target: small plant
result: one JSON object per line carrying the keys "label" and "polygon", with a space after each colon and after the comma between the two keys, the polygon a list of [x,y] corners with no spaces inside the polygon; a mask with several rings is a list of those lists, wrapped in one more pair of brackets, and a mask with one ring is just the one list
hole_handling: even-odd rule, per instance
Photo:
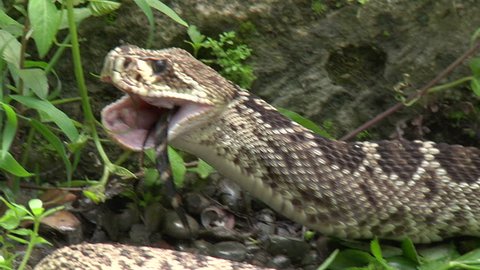
{"label": "small plant", "polygon": [[[51,244],[38,234],[41,220],[47,216],[59,210],[64,207],[60,207],[44,210],[42,201],[38,199],[33,199],[28,202],[28,208],[21,205],[9,202],[1,196],[0,199],[8,208],[4,215],[0,219],[0,226],[2,229],[2,235],[0,235],[1,254],[0,255],[0,269],[13,269],[13,261],[19,254],[12,253],[11,249],[14,249],[14,242],[27,245],[27,246],[18,270],[24,270],[34,247],[39,244]],[[28,229],[21,226],[21,224],[25,222],[29,222],[33,223],[33,229]]]}
{"label": "small plant", "polygon": [[420,249],[416,249],[410,239],[406,239],[401,243],[400,247],[385,245],[381,247],[378,239],[373,239],[367,247],[366,243],[353,241],[347,242],[342,242],[342,244],[349,248],[339,251],[336,256],[328,266],[328,269],[336,270],[345,269],[356,269],[360,270],[379,269],[391,270],[400,269],[416,270],[439,269],[447,270],[450,269],[473,269],[480,270],[480,249],[475,249],[461,256],[453,244],[447,244],[423,247]]}
{"label": "small plant", "polygon": [[324,2],[323,0],[312,0],[311,3],[311,10],[316,14],[322,14],[327,11],[328,7]]}
{"label": "small plant", "polygon": [[195,26],[190,26],[188,30],[188,34],[191,40],[186,42],[191,45],[194,51],[194,56],[198,57],[198,51],[202,48],[208,48],[215,59],[202,59],[203,62],[210,65],[216,65],[220,67],[220,73],[228,79],[236,83],[240,86],[248,89],[256,78],[253,73],[252,67],[243,63],[251,54],[252,50],[245,44],[238,44],[235,32],[231,31],[220,34],[218,40],[203,36]]}

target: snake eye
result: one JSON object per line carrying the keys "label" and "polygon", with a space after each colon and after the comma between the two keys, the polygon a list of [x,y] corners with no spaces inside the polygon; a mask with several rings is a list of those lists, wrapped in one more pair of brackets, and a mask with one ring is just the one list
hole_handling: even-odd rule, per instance
{"label": "snake eye", "polygon": [[153,60],[152,63],[152,67],[155,74],[159,74],[164,72],[167,68],[168,67],[168,63],[164,60]]}

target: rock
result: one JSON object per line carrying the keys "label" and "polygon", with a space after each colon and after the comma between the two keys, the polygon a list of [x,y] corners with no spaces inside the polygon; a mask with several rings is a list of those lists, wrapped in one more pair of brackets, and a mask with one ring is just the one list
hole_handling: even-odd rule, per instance
{"label": "rock", "polygon": [[237,261],[243,261],[245,260],[247,251],[246,247],[242,244],[238,242],[230,241],[223,241],[225,242],[220,242],[213,245],[213,249],[211,251],[210,255],[213,256],[230,260]]}
{"label": "rock", "polygon": [[211,229],[215,227],[223,227],[228,230],[232,230],[235,225],[235,217],[228,212],[218,207],[214,206],[210,206],[202,211],[201,216],[201,222],[203,226],[207,229]]}
{"label": "rock", "polygon": [[150,234],[149,230],[147,230],[145,225],[143,224],[134,224],[131,228],[129,232],[129,236],[132,243],[142,245],[148,244],[150,242],[149,240]]}
{"label": "rock", "polygon": [[268,263],[268,267],[271,267],[277,269],[284,269],[290,266],[291,266],[291,261],[287,256],[283,255],[277,255],[272,258],[272,260]]}
{"label": "rock", "polygon": [[[184,19],[197,26],[202,33],[215,37],[224,31],[238,30],[240,39],[254,49],[251,61],[257,78],[251,90],[274,105],[295,111],[318,123],[328,120],[334,123],[334,129],[329,131],[336,137],[356,127],[396,102],[394,98],[393,86],[404,80],[403,74],[410,73],[410,81],[414,88],[426,83],[469,47],[471,36],[480,23],[476,1],[465,1],[454,4],[448,0],[411,1],[407,0],[385,1],[369,1],[361,5],[352,0],[339,6],[326,2],[327,10],[320,14],[312,10],[310,1],[281,0],[251,1],[235,0],[231,1],[183,0],[168,4]],[[119,40],[144,47],[148,30],[146,18],[134,4],[125,3],[117,12],[116,20],[110,24],[95,23],[99,18],[92,18],[81,25],[80,31],[85,40],[82,44],[85,70],[97,70],[106,52],[119,44]],[[155,48],[175,46],[187,47],[183,40],[187,38],[184,28],[163,15],[155,16],[155,24],[163,29],[155,32]],[[87,78],[92,92],[102,91],[101,99],[106,100],[102,85],[92,78]],[[395,128],[390,124],[388,129],[380,128],[376,130],[384,139]],[[468,69],[459,69],[459,75],[468,73]],[[412,111],[411,115],[417,115],[419,111]],[[104,36],[112,37],[105,41]],[[445,32],[449,38],[445,40]]]}
{"label": "rock", "polygon": [[202,195],[198,193],[191,192],[184,195],[183,198],[187,212],[191,213],[192,214],[198,215],[206,208],[210,205],[210,204],[209,200]]}
{"label": "rock", "polygon": [[301,261],[305,255],[310,249],[310,245],[301,239],[272,235],[266,243],[266,250],[273,255],[279,255],[284,254],[294,262]]}
{"label": "rock", "polygon": [[197,221],[192,217],[187,214],[186,217],[190,227],[190,231],[184,227],[180,219],[175,211],[166,211],[164,219],[163,232],[164,234],[177,239],[190,239],[195,237],[198,233],[199,229],[199,225]]}
{"label": "rock", "polygon": [[152,203],[145,208],[144,213],[144,217],[143,219],[146,227],[145,229],[150,232],[154,232],[154,231],[158,230],[162,222],[162,217],[164,217],[165,209],[160,203]]}
{"label": "rock", "polygon": [[200,254],[206,255],[210,254],[213,248],[213,244],[210,243],[204,240],[195,240],[193,244],[199,253]]}
{"label": "rock", "polygon": [[242,192],[240,186],[235,183],[231,181],[223,179],[225,180],[220,181],[218,187],[218,191],[220,199],[219,199],[221,204],[234,211],[241,211],[244,207],[245,204],[242,196]]}

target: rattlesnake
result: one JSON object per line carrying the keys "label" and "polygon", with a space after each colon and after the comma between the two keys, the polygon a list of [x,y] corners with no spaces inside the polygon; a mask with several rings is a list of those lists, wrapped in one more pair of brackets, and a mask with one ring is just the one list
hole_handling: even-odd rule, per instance
{"label": "rattlesnake", "polygon": [[[149,129],[162,113],[162,108],[179,108],[169,123],[168,140],[173,146],[204,159],[220,172],[285,216],[310,228],[331,236],[356,239],[377,237],[398,240],[408,237],[418,243],[427,243],[458,235],[480,235],[480,149],[425,141],[411,141],[345,142],[326,139],[315,134],[283,116],[272,106],[232,83],[182,49],[147,50],[132,46],[121,46],[107,54],[101,80],[109,82],[128,95],[105,108],[102,113],[103,123],[113,139],[128,149],[141,150]],[[147,138],[146,147],[153,147],[154,138]]]}

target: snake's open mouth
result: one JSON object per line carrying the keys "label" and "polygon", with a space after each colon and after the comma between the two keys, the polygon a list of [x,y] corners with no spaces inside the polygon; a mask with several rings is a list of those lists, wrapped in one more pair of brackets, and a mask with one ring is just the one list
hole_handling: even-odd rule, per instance
{"label": "snake's open mouth", "polygon": [[109,105],[102,110],[102,122],[111,137],[121,145],[130,150],[139,151],[154,147],[154,143],[153,132],[150,131],[159,119],[161,115],[166,113],[175,106],[180,107],[171,118],[168,128],[168,138],[169,140],[177,136],[181,131],[180,127],[189,120],[206,112],[212,106],[188,102],[183,100],[147,97],[133,94],[128,94],[117,101]]}

